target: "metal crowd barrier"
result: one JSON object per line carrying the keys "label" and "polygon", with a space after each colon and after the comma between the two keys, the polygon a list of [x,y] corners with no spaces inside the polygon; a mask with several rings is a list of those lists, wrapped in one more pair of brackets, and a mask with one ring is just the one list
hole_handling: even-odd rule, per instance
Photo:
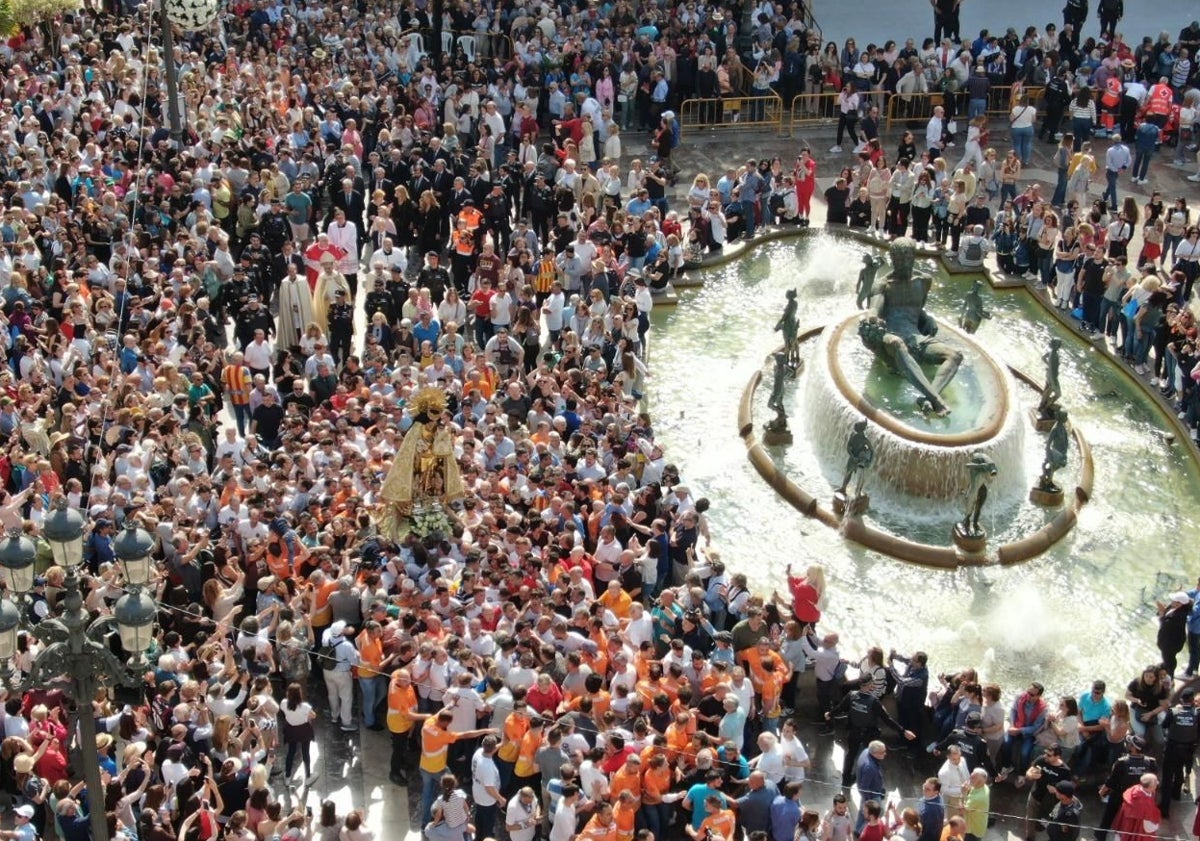
{"label": "metal crowd barrier", "polygon": [[794,137],[796,128],[810,126],[824,126],[837,121],[838,115],[838,92],[825,92],[801,94],[794,96],[791,102],[788,126],[788,138]]}
{"label": "metal crowd barrier", "polygon": [[774,93],[762,96],[736,96],[714,99],[689,99],[681,103],[678,111],[681,133],[687,130],[707,128],[713,129],[734,127],[771,128],[782,129],[784,115],[783,100]]}
{"label": "metal crowd barrier", "polygon": [[[898,122],[911,130],[917,123],[926,121],[932,116],[935,106],[946,105],[946,95],[940,93],[910,94],[893,94],[889,97],[885,114],[885,125],[890,131]],[[1037,107],[1044,95],[1044,87],[1006,86],[993,86],[989,93],[986,115],[999,126],[1006,125],[1016,98],[1023,91],[1029,104]],[[967,119],[968,97],[965,91],[960,90],[954,94],[953,108],[949,109],[963,127]]]}

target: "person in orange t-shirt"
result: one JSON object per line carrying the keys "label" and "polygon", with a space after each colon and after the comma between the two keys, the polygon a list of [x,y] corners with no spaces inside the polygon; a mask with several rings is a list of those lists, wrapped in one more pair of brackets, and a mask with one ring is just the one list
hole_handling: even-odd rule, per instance
{"label": "person in orange t-shirt", "polygon": [[708,695],[713,693],[717,685],[725,685],[727,688],[731,683],[732,678],[727,664],[723,662],[717,662],[712,664],[710,673],[704,677],[701,682],[701,697]]}
{"label": "person in orange t-shirt", "polygon": [[381,624],[374,620],[368,620],[363,627],[363,632],[356,637],[355,644],[359,650],[360,662],[356,670],[363,700],[362,707],[363,726],[371,730],[383,730],[383,725],[378,722],[376,713],[388,690],[386,671],[395,656],[391,655],[385,656],[383,646],[383,633]]}
{"label": "person in orange t-shirt", "polygon": [[764,668],[760,691],[761,691],[763,716],[767,721],[768,728],[775,732],[779,719],[782,715],[782,710],[780,705],[782,690],[784,683],[784,673],[776,667],[773,661],[765,661]]}
{"label": "person in orange t-shirt", "polygon": [[412,736],[417,723],[422,722],[431,716],[417,712],[417,697],[408,669],[399,669],[393,672],[388,688],[387,711],[387,725],[392,737],[392,748],[389,779],[395,784],[407,786],[407,776],[405,770],[408,756],[413,755]]}
{"label": "person in orange t-shirt", "polygon": [[613,810],[617,841],[631,841],[635,838],[637,817],[640,801],[632,792],[625,790],[618,796],[614,795],[615,804]]}
{"label": "person in orange t-shirt", "polygon": [[691,838],[698,839],[710,837],[714,838],[718,837],[730,841],[734,838],[736,829],[736,821],[733,811],[722,808],[723,804],[722,798],[718,795],[709,795],[705,801],[706,816],[698,829],[693,829],[690,823],[685,825],[685,830]]}
{"label": "person in orange t-shirt", "polygon": [[496,755],[496,763],[500,773],[502,794],[506,789],[511,780],[516,762],[519,756],[523,739],[530,727],[530,712],[525,700],[514,703],[514,709],[505,720],[502,732],[502,740]]}
{"label": "person in orange t-shirt", "polygon": [[595,813],[583,830],[577,837],[589,841],[617,841],[617,829],[613,807],[610,803],[602,802],[597,807]]}
{"label": "person in orange t-shirt", "polygon": [[507,799],[521,787],[527,786],[540,791],[540,775],[535,756],[542,745],[545,721],[541,716],[534,716],[530,719],[528,729],[522,738],[512,778],[507,787],[501,789]]}
{"label": "person in orange t-shirt", "polygon": [[627,618],[632,601],[631,597],[621,589],[619,580],[613,580],[607,583],[606,589],[597,599],[605,608],[611,611],[618,620]]}
{"label": "person in orange t-shirt", "polygon": [[642,701],[644,709],[652,706],[656,697],[663,693],[660,685],[661,673],[661,667],[654,663],[648,676],[638,681],[635,686],[635,693]]}
{"label": "person in orange t-shirt", "polygon": [[662,799],[668,794],[672,785],[673,773],[664,753],[648,747],[649,757],[644,759],[644,771],[642,779],[642,794],[643,814],[647,825],[658,839],[667,829],[673,808]]}
{"label": "person in orange t-shirt", "polygon": [[681,753],[686,751],[691,738],[692,731],[691,724],[691,716],[686,712],[681,712],[675,718],[674,722],[667,727],[665,734],[667,745],[667,753],[668,761],[673,764],[678,761]]}
{"label": "person in orange t-shirt", "polygon": [[632,753],[625,757],[625,762],[612,776],[610,787],[610,797],[615,801],[621,793],[628,791],[636,797],[638,803],[641,802],[642,785],[641,778],[641,760],[637,753]]}
{"label": "person in orange t-shirt", "polygon": [[422,781],[422,821],[427,824],[432,820],[432,807],[440,788],[440,782],[448,767],[448,750],[450,745],[462,739],[468,739],[494,734],[496,729],[479,729],[456,732],[449,730],[454,714],[448,709],[443,709],[434,716],[430,716],[424,723],[421,730],[421,755],[419,763]]}
{"label": "person in orange t-shirt", "polygon": [[311,622],[313,627],[314,639],[320,640],[323,630],[332,624],[332,610],[329,604],[330,596],[339,589],[337,579],[328,577],[324,571],[316,570],[311,575],[309,579],[313,592],[313,613]]}
{"label": "person in orange t-shirt", "polygon": [[743,652],[742,656],[746,666],[746,671],[756,692],[761,692],[764,673],[764,664],[768,661],[774,662],[777,671],[785,674],[785,681],[787,677],[785,670],[787,668],[782,658],[778,653],[771,650],[769,638],[759,639],[755,646]]}

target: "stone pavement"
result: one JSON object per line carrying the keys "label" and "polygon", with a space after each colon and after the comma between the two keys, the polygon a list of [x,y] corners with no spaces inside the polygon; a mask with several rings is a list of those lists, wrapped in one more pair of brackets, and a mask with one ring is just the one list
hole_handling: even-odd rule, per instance
{"label": "stone pavement", "polygon": [[[902,45],[907,37],[913,37],[919,47],[923,39],[933,35],[933,17],[928,0],[809,0],[825,41],[834,41],[841,47],[847,37],[853,37],[861,48],[872,42],[882,45],[890,38]],[[1027,25],[1034,25],[1040,30],[1051,21],[1061,28],[1063,2],[1046,3],[1039,0],[1007,0],[1000,2],[985,0],[963,0],[960,15],[962,37],[973,40],[983,28],[1001,36],[1009,25],[1022,32]],[[1200,13],[1195,0],[1124,0],[1125,15],[1118,26],[1130,44],[1137,44],[1143,35],[1157,36],[1164,29],[1174,36]],[[1098,37],[1099,29],[1096,1],[1089,4],[1089,16],[1081,32],[1082,37]]]}

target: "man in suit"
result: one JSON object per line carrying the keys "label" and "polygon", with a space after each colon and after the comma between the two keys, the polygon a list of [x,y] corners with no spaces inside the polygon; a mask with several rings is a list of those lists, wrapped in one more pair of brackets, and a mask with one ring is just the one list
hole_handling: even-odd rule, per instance
{"label": "man in suit", "polygon": [[410,193],[410,197],[412,201],[417,202],[425,191],[433,189],[433,184],[426,170],[424,163],[418,159],[413,163],[411,172]]}
{"label": "man in suit", "polygon": [[478,205],[478,199],[468,190],[464,181],[462,178],[454,178],[454,186],[451,192],[446,206],[451,217],[457,216],[468,200],[474,200]]}
{"label": "man in suit", "polygon": [[349,178],[342,178],[342,188],[332,197],[332,211],[342,210],[348,220],[361,228],[365,213],[365,203],[362,193],[355,190],[353,180]]}
{"label": "man in suit", "polygon": [[430,177],[432,188],[437,196],[439,203],[445,206],[452,189],[454,179],[453,175],[446,166],[446,162],[439,158],[434,161],[432,173]]}
{"label": "man in suit", "polygon": [[271,276],[276,286],[288,275],[288,265],[295,265],[298,273],[303,274],[305,269],[304,257],[296,251],[295,246],[292,240],[285,240],[280,253],[272,259]]}
{"label": "man in suit", "polygon": [[369,184],[369,191],[373,195],[376,190],[381,190],[386,198],[390,199],[393,195],[394,181],[388,177],[385,168],[380,164],[373,169]]}

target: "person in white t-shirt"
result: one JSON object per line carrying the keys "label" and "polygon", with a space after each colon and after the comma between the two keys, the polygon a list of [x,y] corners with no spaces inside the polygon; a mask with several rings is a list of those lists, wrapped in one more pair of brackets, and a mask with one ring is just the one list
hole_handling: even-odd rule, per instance
{"label": "person in white t-shirt", "polygon": [[505,825],[511,841],[533,841],[541,816],[537,795],[531,787],[522,787],[516,796],[508,802],[505,818]]}
{"label": "person in white t-shirt", "polygon": [[292,683],[287,687],[286,696],[279,708],[283,718],[283,740],[287,747],[287,754],[285,762],[285,779],[291,780],[296,753],[300,752],[307,785],[311,785],[316,775],[313,774],[310,751],[312,742],[315,737],[312,722],[317,718],[317,713],[305,699],[301,685],[297,683]]}
{"label": "person in white t-shirt", "polygon": [[554,815],[548,841],[570,841],[575,837],[577,822],[577,808],[580,798],[580,788],[573,784],[563,785],[562,796]]}
{"label": "person in white t-shirt", "polygon": [[476,836],[480,838],[488,838],[492,837],[499,808],[503,808],[507,802],[500,792],[501,781],[498,767],[494,759],[500,741],[496,736],[490,735],[485,737],[471,759],[472,795],[476,808],[475,818]]}
{"label": "person in white t-shirt", "polygon": [[810,768],[812,763],[803,745],[797,736],[794,720],[786,719],[783,723],[779,737],[779,747],[784,759],[784,780],[803,783],[806,778],[806,771]]}
{"label": "person in white t-shirt", "polygon": [[778,786],[783,782],[785,774],[785,758],[775,735],[769,732],[760,734],[757,743],[761,751],[760,755],[751,761],[751,766],[763,773],[766,778]]}

